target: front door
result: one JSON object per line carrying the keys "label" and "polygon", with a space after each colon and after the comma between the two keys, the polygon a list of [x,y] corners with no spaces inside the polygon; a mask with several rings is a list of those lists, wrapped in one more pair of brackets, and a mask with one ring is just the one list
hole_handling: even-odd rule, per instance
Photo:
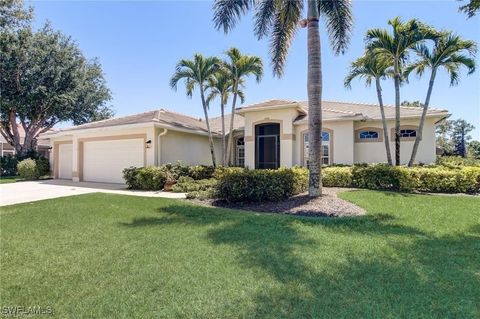
{"label": "front door", "polygon": [[256,131],[255,164],[255,168],[260,169],[277,169],[280,165],[280,129],[279,124],[275,123],[270,123],[266,124],[257,125],[255,131]]}

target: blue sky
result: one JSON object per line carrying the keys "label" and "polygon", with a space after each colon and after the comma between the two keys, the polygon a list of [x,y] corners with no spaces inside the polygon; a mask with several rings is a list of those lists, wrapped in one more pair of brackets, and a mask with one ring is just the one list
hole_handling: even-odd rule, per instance
{"label": "blue sky", "polygon": [[[165,108],[199,117],[203,115],[198,96],[188,99],[182,87],[175,93],[168,84],[176,63],[180,58],[191,58],[196,51],[206,55],[221,55],[228,47],[237,46],[242,52],[261,56],[265,63],[265,75],[260,85],[252,80],[247,82],[246,104],[274,98],[306,100],[306,29],[300,29],[290,50],[284,76],[280,79],[273,77],[269,59],[267,40],[257,41],[252,32],[252,16],[246,16],[233,32],[227,35],[213,29],[211,1],[153,1],[147,2],[117,1],[33,1],[38,26],[49,20],[54,27],[71,36],[79,45],[87,57],[98,57],[103,67],[108,84],[113,94],[112,104],[118,116],[160,108]],[[350,62],[362,53],[364,45],[363,39],[367,29],[377,27],[387,28],[387,21],[397,15],[405,19],[417,18],[440,29],[453,30],[463,37],[480,42],[480,16],[467,20],[464,14],[458,12],[459,1],[354,1],[355,29],[348,52],[342,56],[335,56],[331,51],[326,34],[322,31],[323,49],[324,99],[331,100],[376,103],[376,95],[373,88],[366,88],[362,82],[354,82],[352,90],[345,90],[342,84]],[[463,75],[459,86],[450,88],[448,78],[443,72],[437,77],[431,101],[431,106],[448,109],[452,114],[452,118],[463,118],[477,126],[473,137],[480,140],[480,58],[476,57],[479,71],[469,76]],[[413,78],[409,84],[401,89],[402,100],[424,100],[428,80]],[[389,81],[383,83],[385,103],[394,104],[393,84]],[[212,105],[210,114],[219,115],[218,105]]]}

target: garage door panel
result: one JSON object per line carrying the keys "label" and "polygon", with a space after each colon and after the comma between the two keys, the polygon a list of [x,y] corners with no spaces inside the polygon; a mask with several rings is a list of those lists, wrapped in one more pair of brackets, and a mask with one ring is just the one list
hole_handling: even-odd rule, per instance
{"label": "garage door panel", "polygon": [[118,183],[124,183],[122,172],[124,168],[132,166],[140,167],[144,165],[144,139],[125,139],[123,140],[93,141],[84,143],[83,179],[86,181]]}

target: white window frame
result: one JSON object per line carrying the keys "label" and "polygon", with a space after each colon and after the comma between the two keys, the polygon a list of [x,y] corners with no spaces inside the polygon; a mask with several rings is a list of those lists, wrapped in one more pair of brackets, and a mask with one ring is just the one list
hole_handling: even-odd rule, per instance
{"label": "white window frame", "polygon": [[[323,131],[322,134],[326,133],[329,137],[329,141],[324,141],[326,140],[322,139],[322,150],[321,159],[322,165],[330,165],[331,163],[331,147],[330,142],[332,137],[331,133],[327,131]],[[308,167],[309,144],[308,139],[308,132],[304,132],[306,133],[303,133],[303,158],[302,160],[303,166]],[[324,148],[328,149],[327,150],[327,154],[325,157],[324,152]]]}

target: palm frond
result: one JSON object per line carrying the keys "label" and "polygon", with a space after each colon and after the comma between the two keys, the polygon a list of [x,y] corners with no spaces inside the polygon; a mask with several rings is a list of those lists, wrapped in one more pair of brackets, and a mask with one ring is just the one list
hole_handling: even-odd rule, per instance
{"label": "palm frond", "polygon": [[278,0],[264,0],[259,2],[258,6],[257,6],[254,18],[254,32],[256,36],[259,40],[266,36],[269,32],[273,24],[276,10],[276,6],[282,3]]}
{"label": "palm frond", "polygon": [[350,41],[353,24],[353,18],[351,0],[318,0],[319,13],[325,17],[325,22],[328,35],[333,49],[336,54],[342,53],[343,54],[346,50]]}
{"label": "palm frond", "polygon": [[303,8],[303,2],[299,1],[283,0],[275,15],[271,36],[270,49],[274,75],[280,77],[283,73],[286,59],[291,43],[296,32],[298,23],[301,17],[301,13]]}
{"label": "palm frond", "polygon": [[240,19],[242,15],[246,14],[246,12],[254,6],[255,0],[216,0],[213,5],[213,9],[214,13],[213,20],[215,27],[218,30],[223,29],[224,32],[227,33],[234,28]]}

